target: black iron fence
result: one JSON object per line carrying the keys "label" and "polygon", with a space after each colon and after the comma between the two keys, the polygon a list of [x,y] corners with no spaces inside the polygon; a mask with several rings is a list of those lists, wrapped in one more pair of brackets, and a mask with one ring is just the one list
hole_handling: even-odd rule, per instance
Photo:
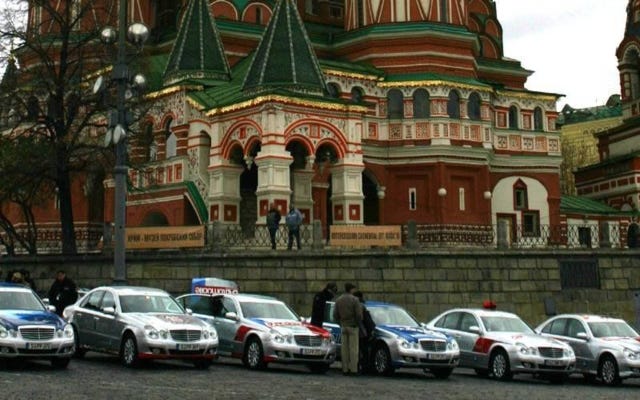
{"label": "black iron fence", "polygon": [[[581,248],[627,248],[627,225],[613,222],[607,222],[577,225],[542,225],[534,227],[499,225],[430,225],[411,222],[402,226],[402,247],[414,248],[463,247],[510,249]],[[211,251],[220,251],[228,249],[262,249],[267,250],[271,247],[268,229],[265,225],[257,225],[247,228],[239,225],[214,222],[207,225],[205,247]],[[78,252],[82,254],[99,253],[110,249],[112,245],[111,237],[112,231],[110,226],[91,225],[77,228]],[[327,237],[327,229],[317,221],[313,224],[301,226],[300,237],[303,248],[336,248]],[[59,254],[62,248],[59,230],[49,227],[38,232],[38,254]],[[277,248],[282,249],[287,247],[288,233],[286,226],[282,224],[276,235]],[[25,254],[24,249],[16,248],[16,254]],[[7,253],[0,246],[1,252]]]}

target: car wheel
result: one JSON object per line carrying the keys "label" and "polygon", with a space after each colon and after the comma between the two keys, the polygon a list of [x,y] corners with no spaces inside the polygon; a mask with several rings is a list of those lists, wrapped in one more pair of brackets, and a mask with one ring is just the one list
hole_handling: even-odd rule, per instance
{"label": "car wheel", "polygon": [[494,378],[501,380],[510,380],[512,377],[512,373],[510,369],[510,364],[508,356],[506,352],[501,349],[497,349],[492,355],[490,360],[490,364],[489,368]]}
{"label": "car wheel", "polygon": [[74,328],[74,346],[75,348],[74,353],[74,357],[79,358],[83,358],[86,353],[86,349],[82,348],[80,343],[80,339],[77,330],[74,325],[73,330]]}
{"label": "car wheel", "polygon": [[445,379],[449,377],[452,373],[453,372],[453,368],[433,368],[432,367],[431,372],[437,379]]}
{"label": "car wheel", "polygon": [[264,354],[262,345],[259,339],[255,337],[251,337],[248,342],[245,349],[244,359],[244,363],[248,368],[253,369],[263,369],[266,367],[266,363],[264,361]]}
{"label": "car wheel", "polygon": [[598,371],[598,376],[605,384],[610,385],[615,385],[619,384],[621,380],[619,376],[618,366],[616,361],[613,357],[609,355],[604,355],[600,361]]}
{"label": "car wheel", "polygon": [[394,371],[394,370],[391,364],[391,357],[389,351],[385,345],[380,345],[375,348],[373,359],[373,363],[374,371],[379,375],[391,375]]}
{"label": "car wheel", "polygon": [[70,358],[52,358],[51,360],[51,364],[53,368],[60,369],[66,369],[70,362]]}
{"label": "car wheel", "polygon": [[194,363],[193,363],[196,369],[205,370],[209,368],[212,365],[213,361],[209,359],[203,359],[199,360],[195,360]]}
{"label": "car wheel", "polygon": [[326,363],[309,363],[308,366],[309,370],[314,373],[320,374],[324,374],[325,373],[330,369],[330,365]]}
{"label": "car wheel", "polygon": [[138,365],[139,361],[137,343],[135,338],[133,334],[129,333],[124,336],[121,346],[120,355],[122,363],[127,367],[134,367]]}

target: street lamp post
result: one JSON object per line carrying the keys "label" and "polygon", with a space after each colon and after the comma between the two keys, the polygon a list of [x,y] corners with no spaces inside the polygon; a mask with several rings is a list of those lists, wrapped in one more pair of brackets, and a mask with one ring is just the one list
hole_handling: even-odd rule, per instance
{"label": "street lamp post", "polygon": [[[109,114],[109,126],[105,140],[106,145],[115,145],[115,166],[114,171],[115,187],[114,210],[114,276],[113,283],[122,285],[127,283],[125,256],[126,249],[125,236],[126,214],[126,182],[128,170],[127,163],[127,137],[129,126],[132,120],[132,114],[127,106],[127,102],[132,95],[133,91],[142,91],[146,83],[144,76],[140,74],[131,77],[127,58],[127,46],[126,39],[140,50],[149,36],[149,32],[146,26],[140,23],[133,23],[127,28],[127,0],[119,0],[118,31],[111,27],[107,27],[102,30],[101,35],[102,41],[107,44],[114,44],[117,38],[117,56],[110,79],[111,85],[115,86],[116,92],[116,106]],[[94,91],[99,93],[103,88],[103,82],[101,76],[94,86]]]}

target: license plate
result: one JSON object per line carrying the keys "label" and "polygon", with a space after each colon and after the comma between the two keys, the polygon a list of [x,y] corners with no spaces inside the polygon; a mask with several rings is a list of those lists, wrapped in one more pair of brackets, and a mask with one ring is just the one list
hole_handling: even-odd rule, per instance
{"label": "license plate", "polygon": [[301,350],[301,354],[306,355],[322,355],[324,354],[324,350],[320,349],[308,349],[304,348],[302,349]]}
{"label": "license plate", "polygon": [[27,343],[27,349],[34,350],[49,350],[52,348],[51,344],[47,343]]}
{"label": "license plate", "polygon": [[448,354],[431,353],[430,355],[429,353],[427,358],[433,360],[442,360],[450,358]]}
{"label": "license plate", "polygon": [[177,345],[177,349],[180,350],[190,351],[191,350],[199,350],[201,349],[200,345],[196,344],[184,344],[180,343],[178,344]]}
{"label": "license plate", "polygon": [[545,360],[544,365],[553,366],[561,366],[565,364],[563,360]]}

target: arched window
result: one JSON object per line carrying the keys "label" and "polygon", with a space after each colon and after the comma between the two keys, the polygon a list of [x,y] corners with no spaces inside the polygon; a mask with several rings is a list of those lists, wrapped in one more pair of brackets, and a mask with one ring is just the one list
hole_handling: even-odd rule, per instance
{"label": "arched window", "polygon": [[364,93],[362,89],[358,87],[354,87],[351,91],[351,101],[354,103],[360,103],[363,101]]}
{"label": "arched window", "polygon": [[479,94],[475,92],[470,94],[467,105],[467,112],[469,119],[474,120],[481,120],[481,100]]}
{"label": "arched window", "polygon": [[519,127],[518,121],[519,115],[519,114],[518,110],[516,106],[511,106],[509,109],[509,116],[508,127],[511,129],[518,129]]}
{"label": "arched window", "polygon": [[524,210],[528,209],[528,196],[527,185],[520,179],[518,179],[513,186],[513,190],[514,210]]}
{"label": "arched window", "polygon": [[338,85],[334,83],[328,83],[327,86],[327,92],[330,98],[339,98],[340,94],[340,89]]}
{"label": "arched window", "polygon": [[450,91],[447,106],[447,112],[449,117],[459,119],[460,117],[460,97],[457,91],[454,90]]}
{"label": "arched window", "polygon": [[404,118],[404,102],[402,92],[397,89],[391,89],[387,94],[387,101],[389,113],[389,119],[395,119]]}
{"label": "arched window", "polygon": [[428,91],[424,89],[417,89],[413,94],[413,114],[414,118],[428,118],[430,115],[430,100]]}
{"label": "arched window", "polygon": [[175,134],[171,131],[171,127],[173,120],[171,119],[166,122],[164,133],[165,132],[166,143],[165,150],[165,158],[167,159],[176,156],[177,148],[177,138]]}
{"label": "arched window", "polygon": [[445,22],[443,23],[449,22],[448,13],[448,1],[450,0],[440,0],[440,11],[440,22]]}
{"label": "arched window", "polygon": [[256,19],[255,22],[257,24],[262,24],[262,8],[260,7],[256,7],[255,14]]}
{"label": "arched window", "polygon": [[393,89],[388,92],[387,96],[388,106],[388,119],[400,119],[404,117],[404,112],[403,95],[401,91],[397,89]]}
{"label": "arched window", "polygon": [[544,130],[543,121],[543,113],[541,108],[537,106],[534,110],[534,130],[538,131],[542,131]]}

